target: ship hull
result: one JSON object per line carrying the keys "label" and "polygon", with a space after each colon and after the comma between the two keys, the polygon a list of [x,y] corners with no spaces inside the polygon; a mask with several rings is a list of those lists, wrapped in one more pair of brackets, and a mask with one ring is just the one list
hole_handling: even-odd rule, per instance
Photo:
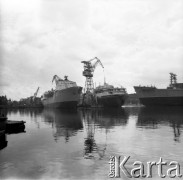
{"label": "ship hull", "polygon": [[126,95],[109,95],[105,96],[102,96],[97,98],[97,100],[98,104],[104,107],[122,107],[120,106],[124,105],[125,99],[126,99]]}
{"label": "ship hull", "polygon": [[68,109],[72,108],[72,109],[77,107],[78,101],[79,101],[82,88],[78,86],[77,87],[73,87],[62,90],[56,91],[53,96],[46,99],[43,99],[42,102],[44,107],[59,108],[70,108]]}
{"label": "ship hull", "polygon": [[140,101],[140,103],[146,106],[183,106],[183,90],[181,89],[159,89],[144,87],[146,88],[142,87],[135,86],[134,88]]}
{"label": "ship hull", "polygon": [[72,108],[76,108],[77,106],[77,101],[72,101],[68,102],[57,102],[53,103],[55,102],[46,104],[45,103],[44,107],[57,108],[70,108],[68,109]]}
{"label": "ship hull", "polygon": [[183,97],[153,97],[149,98],[145,97],[147,98],[139,98],[141,104],[145,105],[146,106],[183,106]]}

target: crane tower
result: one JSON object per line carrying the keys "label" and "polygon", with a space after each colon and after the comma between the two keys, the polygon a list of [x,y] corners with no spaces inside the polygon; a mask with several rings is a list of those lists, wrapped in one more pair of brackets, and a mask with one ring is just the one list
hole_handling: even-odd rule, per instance
{"label": "crane tower", "polygon": [[[80,62],[84,64],[84,68],[83,75],[84,76],[86,77],[85,86],[85,91],[88,92],[92,92],[94,88],[93,81],[93,74],[95,69],[98,64],[99,64],[103,67],[101,68],[104,68],[100,60],[96,57],[88,61],[81,61],[83,62]],[[93,64],[92,62],[93,60]]]}
{"label": "crane tower", "polygon": [[170,73],[170,86],[172,86],[172,84],[176,84],[177,82],[177,76],[176,78],[177,75],[173,73]]}

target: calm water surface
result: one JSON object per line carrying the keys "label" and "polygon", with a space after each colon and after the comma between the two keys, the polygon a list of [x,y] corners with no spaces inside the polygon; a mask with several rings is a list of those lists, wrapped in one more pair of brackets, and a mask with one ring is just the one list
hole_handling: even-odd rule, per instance
{"label": "calm water surface", "polygon": [[[111,155],[124,156],[131,156],[126,166],[129,170],[133,168],[133,161],[142,161],[145,165],[147,161],[154,161],[158,162],[160,157],[169,162],[174,160],[179,162],[183,173],[183,108],[143,108],[125,107],[127,108],[115,109],[85,110],[79,109],[76,111],[69,111],[46,109],[42,110],[36,109],[28,110],[30,109],[12,110],[4,111],[10,120],[22,120],[26,121],[26,127],[24,132],[13,134],[7,134],[1,137],[0,164],[0,179],[90,179],[109,179],[109,159]],[[158,176],[156,166],[153,171],[153,179],[162,179]],[[0,130],[2,131],[4,127],[4,123],[0,121]],[[121,173],[121,179],[127,179],[124,174]]]}

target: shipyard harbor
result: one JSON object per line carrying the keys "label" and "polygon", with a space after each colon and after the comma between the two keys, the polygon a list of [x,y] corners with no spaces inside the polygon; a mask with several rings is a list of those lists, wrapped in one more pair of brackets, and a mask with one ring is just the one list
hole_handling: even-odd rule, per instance
{"label": "shipyard harbor", "polygon": [[150,179],[154,180],[169,179],[183,180],[183,58],[182,24],[183,20],[183,0],[156,1],[152,0],[147,1],[105,0],[56,1],[44,0],[1,0],[0,5],[1,12],[0,75],[0,180],[93,180],[120,179],[124,180],[135,179]]}
{"label": "shipyard harbor", "polygon": [[[182,134],[183,126],[183,83],[178,83],[176,74],[170,73],[170,81],[168,87],[163,89],[153,86],[134,86],[135,94],[129,94],[124,86],[116,87],[111,84],[107,83],[105,75],[103,84],[95,87],[94,84],[94,73],[97,66],[101,66],[103,71],[104,66],[99,58],[96,57],[87,61],[82,61],[84,68],[82,74],[85,79],[85,87],[78,86],[74,80],[70,80],[66,75],[62,78],[55,74],[50,82],[55,84],[55,89],[48,90],[38,97],[40,87],[39,86],[32,97],[26,98],[30,101],[21,100],[16,104],[8,104],[5,106],[1,106],[0,129],[0,159],[0,174],[2,179],[43,179],[104,179],[118,177],[122,177],[125,179],[138,176],[144,177],[148,176],[157,179],[161,178],[165,174],[159,174],[158,168],[154,170],[151,174],[141,174],[143,165],[137,170],[132,161],[140,159],[143,163],[156,160],[158,164],[167,162],[173,160],[175,175],[181,178],[183,163],[182,159],[183,138]],[[111,167],[119,166],[121,156],[125,162],[129,159],[128,166],[124,168],[127,173]],[[164,167],[164,171],[169,172],[168,176],[172,176],[170,171],[174,172],[170,167]],[[162,162],[162,157],[168,161]],[[148,164],[146,168],[149,173]]]}

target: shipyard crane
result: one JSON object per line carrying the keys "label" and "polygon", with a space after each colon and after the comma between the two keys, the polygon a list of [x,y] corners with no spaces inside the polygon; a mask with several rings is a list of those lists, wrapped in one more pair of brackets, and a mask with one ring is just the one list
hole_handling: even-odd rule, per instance
{"label": "shipyard crane", "polygon": [[35,99],[38,93],[39,89],[39,86],[34,94],[33,99],[34,100]]}
{"label": "shipyard crane", "polygon": [[39,86],[34,94],[34,99],[37,95],[39,90]]}
{"label": "shipyard crane", "polygon": [[54,75],[52,80],[52,84],[54,80],[57,86],[58,82],[58,81],[63,80],[61,78],[56,75]]}
{"label": "shipyard crane", "polygon": [[176,78],[177,75],[173,73],[170,73],[170,86],[172,86],[172,84],[176,84],[177,82],[177,76]]}
{"label": "shipyard crane", "polygon": [[[100,59],[99,59],[96,57],[88,61],[81,61],[83,62],[80,62],[84,64],[84,68],[83,75],[84,76],[86,77],[85,86],[85,91],[88,92],[92,92],[94,88],[93,83],[93,75],[94,71],[98,64],[101,65],[102,68],[104,68],[103,64],[101,63]],[[94,61],[94,63],[91,62]]]}

